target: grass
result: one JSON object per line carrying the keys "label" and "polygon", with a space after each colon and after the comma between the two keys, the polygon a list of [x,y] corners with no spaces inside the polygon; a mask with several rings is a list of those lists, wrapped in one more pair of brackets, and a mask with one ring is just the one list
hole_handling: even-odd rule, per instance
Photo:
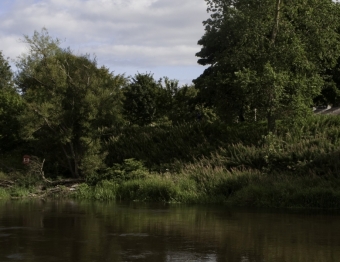
{"label": "grass", "polygon": [[8,199],[10,198],[10,194],[9,191],[3,188],[0,188],[0,200]]}
{"label": "grass", "polygon": [[[215,138],[215,150],[208,151],[203,155],[193,156],[190,161],[177,162],[178,168],[164,172],[150,172],[142,177],[136,178],[128,174],[139,170],[120,171],[132,179],[119,180],[115,179],[98,184],[94,187],[84,186],[84,190],[76,193],[77,197],[83,197],[93,199],[105,199],[194,203],[223,203],[237,206],[313,208],[340,208],[340,118],[331,116],[315,116],[306,120],[306,125],[289,130],[281,126],[276,134],[260,135],[262,127],[254,129],[252,125],[244,125],[239,129],[221,131],[221,126],[216,132],[220,138],[226,135],[231,141],[218,142]],[[194,125],[195,135],[204,133],[213,127],[202,126],[202,133],[198,132]],[[179,135],[180,130],[174,129],[169,131]],[[185,148],[183,139],[179,148]],[[149,138],[156,134],[149,133]],[[174,148],[170,143],[167,148]],[[164,138],[167,144],[171,141]],[[156,140],[162,144],[164,140]],[[150,143],[144,139],[145,144]],[[143,146],[138,148],[143,151]],[[138,143],[137,139],[132,143]]]}
{"label": "grass", "polygon": [[10,197],[13,198],[26,198],[30,196],[32,192],[32,189],[27,188],[23,187],[14,187],[10,189],[9,194],[10,192]]}
{"label": "grass", "polygon": [[[232,127],[220,126],[213,124],[201,124],[185,125],[182,130],[178,126],[168,130],[142,128],[129,131],[131,136],[123,136],[121,141],[109,141],[108,150],[116,150],[117,159],[122,157],[123,161],[117,161],[103,173],[93,175],[73,193],[72,197],[81,199],[112,200],[151,201],[177,203],[219,203],[237,206],[311,208],[340,208],[340,118],[332,116],[315,116],[306,120],[306,124],[289,130],[284,126],[280,126],[277,133],[264,134],[263,125],[243,124]],[[24,196],[28,194],[23,188],[11,195]],[[28,178],[21,183],[31,186],[33,180]],[[108,160],[113,161],[111,152]],[[208,135],[211,131],[215,136]],[[124,150],[123,143],[127,143]],[[196,143],[197,148],[192,149]],[[129,137],[130,143],[126,142]]]}
{"label": "grass", "polygon": [[145,179],[141,180],[131,180],[122,182],[118,184],[111,181],[104,181],[94,187],[83,184],[80,189],[74,196],[81,199],[146,201],[176,203],[217,203],[235,206],[268,207],[279,208],[283,207],[296,208],[340,208],[340,180],[336,179],[330,180],[318,177],[313,178],[309,177],[299,177],[295,178],[290,176],[280,175],[267,176],[261,173],[255,173],[248,171],[239,171],[233,172],[227,171],[213,172],[217,170],[204,169],[199,173],[194,173],[191,168],[190,173],[172,176],[161,176],[157,174],[152,175]]}

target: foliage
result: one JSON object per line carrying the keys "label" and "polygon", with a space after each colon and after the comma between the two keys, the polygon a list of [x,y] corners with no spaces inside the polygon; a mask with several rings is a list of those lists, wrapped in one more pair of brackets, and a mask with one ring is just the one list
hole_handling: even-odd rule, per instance
{"label": "foliage", "polygon": [[19,132],[20,128],[20,124],[18,118],[22,111],[23,107],[22,101],[20,96],[15,91],[13,87],[13,75],[8,62],[3,56],[2,52],[0,52],[0,155],[4,152],[9,150],[15,146],[20,142]]}
{"label": "foliage", "polygon": [[143,74],[138,73],[124,89],[125,99],[124,103],[125,115],[131,125],[145,126],[150,125],[161,125],[166,126],[198,121],[203,119],[207,121],[213,121],[217,118],[211,110],[198,103],[196,98],[198,91],[194,86],[185,85],[181,87],[179,85],[178,80],[170,79],[167,76],[156,81],[151,73]]}
{"label": "foliage", "polygon": [[9,194],[8,190],[4,189],[5,188],[0,188],[0,200],[8,199],[10,198],[10,194]]}
{"label": "foliage", "polygon": [[[101,138],[122,122],[121,113],[121,105],[122,95],[120,89],[125,83],[125,78],[121,75],[114,76],[106,67],[98,68],[95,60],[91,60],[88,56],[74,56],[70,50],[62,50],[56,46],[57,41],[52,41],[45,31],[40,34],[35,32],[33,38],[25,37],[30,49],[30,55],[21,57],[18,63],[20,70],[16,78],[16,83],[22,94],[26,107],[26,113],[22,118],[22,122],[25,128],[26,139],[31,140],[37,154],[47,159],[46,163],[53,163],[57,157],[58,163],[74,177],[85,176],[94,172],[104,167],[102,161],[105,152],[101,151]],[[54,155],[49,154],[53,151]]]}
{"label": "foliage", "polygon": [[112,137],[106,144],[108,154],[106,159],[109,166],[113,165],[113,163],[122,163],[124,159],[133,158],[143,161],[148,168],[158,172],[164,172],[168,169],[173,170],[178,170],[182,164],[194,161],[204,156],[208,156],[220,148],[235,144],[241,143],[246,146],[251,145],[257,145],[259,141],[264,134],[266,129],[264,124],[239,123],[232,126],[218,122],[209,123],[201,121],[192,123],[184,123],[165,128],[159,127],[130,127],[123,130],[121,135],[117,137]]}
{"label": "foliage", "polygon": [[[288,131],[286,126],[278,125],[278,133],[262,136],[260,130],[254,130],[253,125],[238,124],[237,127],[244,127],[237,133],[234,128],[234,141],[213,152],[209,155],[198,157],[190,163],[180,163],[179,170],[165,170],[161,173],[147,171],[142,162],[132,159],[127,159],[121,164],[117,164],[95,177],[96,181],[87,180],[88,184],[81,184],[72,196],[81,199],[150,201],[192,203],[224,203],[240,206],[273,207],[312,207],[335,208],[339,207],[338,197],[340,188],[339,175],[340,168],[339,161],[340,132],[338,128],[340,121],[338,117],[315,116],[308,119],[305,126]],[[20,189],[11,191],[13,196],[21,197],[30,195],[31,187],[29,182],[26,187],[23,183]],[[242,143],[241,137],[248,138],[248,142]],[[253,139],[255,135],[260,137],[257,142]]]}
{"label": "foliage", "polygon": [[12,80],[13,74],[11,70],[11,68],[7,60],[8,59],[5,59],[2,53],[2,51],[0,51],[0,90],[2,90],[9,87],[12,87]]}
{"label": "foliage", "polygon": [[124,159],[123,163],[121,164],[116,163],[112,165],[112,167],[105,169],[101,173],[97,174],[97,173],[87,176],[86,182],[91,185],[95,185],[103,180],[112,181],[117,183],[121,183],[122,181],[126,181],[136,179],[141,179],[145,178],[148,173],[148,171],[144,166],[142,162],[132,158],[130,159]]}
{"label": "foliage", "polygon": [[0,89],[0,154],[4,152],[8,151],[16,146],[21,142],[20,135],[20,131],[21,127],[19,119],[23,111],[24,105],[23,107],[23,102],[20,96],[16,93],[14,89],[10,88]]}
{"label": "foliage", "polygon": [[224,119],[235,120],[236,116],[241,120],[250,118],[251,114],[256,108],[258,119],[267,119],[269,131],[274,131],[276,120],[280,118],[288,118],[294,121],[304,118],[308,113],[312,104],[312,99],[319,94],[325,81],[319,73],[335,65],[336,61],[340,54],[339,38],[337,30],[338,26],[339,11],[338,4],[328,0],[316,1],[299,1],[263,0],[250,2],[246,0],[229,1],[223,0],[207,0],[208,10],[211,14],[210,18],[203,22],[205,26],[205,34],[198,42],[202,47],[201,51],[196,54],[199,58],[198,63],[209,66],[201,76],[194,81],[202,96],[207,98],[206,102],[217,106]]}
{"label": "foliage", "polygon": [[142,126],[149,125],[158,121],[162,118],[161,110],[164,95],[165,91],[160,84],[155,81],[152,74],[148,73],[144,74],[138,73],[124,89],[125,100],[124,103],[125,117],[129,120],[130,124],[134,124]]}
{"label": "foliage", "polygon": [[[0,135],[1,171],[7,171],[5,178],[16,181],[16,187],[0,192],[0,195],[19,197],[30,196],[32,190],[38,190],[44,175],[83,177],[87,183],[72,191],[73,196],[81,199],[152,201],[192,203],[227,203],[240,205],[278,207],[338,207],[337,198],[339,194],[340,121],[338,117],[309,116],[312,98],[324,87],[323,96],[317,103],[330,100],[332,96],[337,97],[336,67],[334,63],[338,50],[338,37],[329,21],[338,11],[338,5],[325,0],[305,2],[259,0],[254,2],[243,0],[209,0],[208,6],[212,18],[205,21],[206,33],[199,42],[202,46],[199,63],[210,67],[195,82],[195,86],[179,86],[179,81],[165,77],[156,81],[151,73],[137,74],[132,78],[114,74],[104,67],[98,67],[96,61],[87,55],[75,56],[70,49],[61,49],[59,40],[50,38],[46,29],[23,38],[30,48],[28,54],[22,55],[17,64],[19,70],[14,79],[17,92],[13,89],[12,75],[7,61],[0,55],[0,74],[4,75],[0,92]],[[23,154],[33,155],[33,165],[23,167],[20,160]]]}
{"label": "foliage", "polygon": [[105,200],[114,200],[116,199],[117,189],[118,185],[113,181],[103,180],[101,182],[96,185],[92,187],[91,187],[87,184],[84,183],[80,185],[79,186],[77,190],[73,195],[74,198],[77,198],[82,200],[86,199]]}

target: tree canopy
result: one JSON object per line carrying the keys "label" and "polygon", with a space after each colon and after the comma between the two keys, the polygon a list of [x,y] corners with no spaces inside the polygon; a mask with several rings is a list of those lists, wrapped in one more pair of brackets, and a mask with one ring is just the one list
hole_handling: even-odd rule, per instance
{"label": "tree canopy", "polygon": [[[194,159],[216,149],[210,143],[221,146],[224,140],[236,141],[230,136],[223,136],[225,129],[233,128],[228,124],[242,121],[259,122],[236,126],[253,126],[264,134],[264,120],[267,120],[267,131],[274,131],[278,118],[290,123],[300,122],[310,113],[312,104],[329,103],[335,104],[340,102],[339,75],[340,47],[339,43],[339,5],[329,0],[206,0],[211,17],[204,22],[206,32],[198,42],[202,48],[197,54],[198,63],[207,67],[203,74],[193,81],[195,85],[178,86],[180,81],[164,77],[156,81],[152,73],[138,73],[132,77],[114,74],[107,68],[98,66],[96,59],[88,55],[75,55],[70,48],[61,48],[60,41],[51,37],[45,28],[31,36],[24,36],[23,42],[27,44],[28,52],[17,59],[17,72],[13,75],[8,61],[0,54],[0,154],[5,153],[12,148],[16,148],[18,154],[31,154],[46,160],[44,166],[47,173],[89,178],[111,172],[114,164],[133,157],[148,161],[149,167],[154,168],[151,158],[159,167],[163,164],[156,160],[166,147],[170,148],[172,159]],[[197,150],[190,146],[189,153],[184,150],[187,140],[192,140]],[[150,142],[155,149],[153,157],[147,157],[150,146]]]}
{"label": "tree canopy", "polygon": [[32,38],[26,37],[26,41],[30,47],[30,55],[22,57],[18,64],[21,70],[16,77],[16,85],[21,92],[25,103],[27,112],[22,120],[26,137],[37,141],[35,147],[45,152],[54,148],[55,155],[45,154],[57,158],[75,178],[103,167],[103,158],[101,150],[101,137],[108,134],[111,128],[122,122],[121,114],[122,104],[122,94],[120,88],[125,84],[126,78],[121,75],[114,75],[105,67],[98,68],[96,61],[87,56],[76,56],[69,50],[63,50],[56,45],[54,41],[43,31],[42,35],[36,32]]}
{"label": "tree canopy", "polygon": [[22,100],[18,93],[16,93],[13,84],[13,74],[10,66],[8,61],[3,56],[2,52],[0,52],[0,152],[11,149],[16,143],[20,140],[19,135],[20,126],[18,118],[21,112],[23,107]]}
{"label": "tree canopy", "polygon": [[125,100],[124,102],[125,116],[131,124],[136,124],[141,126],[148,125],[159,120],[161,117],[160,106],[161,108],[161,98],[164,94],[164,91],[161,86],[159,82],[154,79],[152,74],[148,73],[143,74],[139,73],[133,77],[128,85],[124,89]]}
{"label": "tree canopy", "polygon": [[324,83],[322,72],[334,66],[340,54],[339,35],[337,31],[339,23],[339,5],[329,0],[314,1],[298,0],[255,0],[207,0],[208,10],[211,14],[210,18],[204,21],[205,33],[198,43],[203,47],[196,55],[199,57],[198,64],[209,66],[200,77],[194,80],[202,95],[208,98],[207,102],[217,105],[224,118],[235,119],[236,115],[243,118],[257,108],[258,117],[266,118],[268,122],[268,129],[272,131],[275,127],[275,119],[286,117],[301,116],[309,112],[313,99],[320,93]]}

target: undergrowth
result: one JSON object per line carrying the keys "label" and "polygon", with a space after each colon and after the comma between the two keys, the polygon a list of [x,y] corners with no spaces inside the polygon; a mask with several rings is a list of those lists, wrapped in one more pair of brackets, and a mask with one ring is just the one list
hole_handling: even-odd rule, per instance
{"label": "undergrowth", "polygon": [[[148,127],[138,129],[141,133],[134,129],[130,130],[131,137],[123,137],[108,141],[108,149],[115,150],[115,157],[112,150],[108,156],[108,168],[88,176],[85,183],[80,185],[72,196],[79,199],[149,201],[177,203],[220,203],[241,206],[270,207],[289,207],[340,208],[340,121],[339,117],[325,116],[314,116],[306,120],[306,125],[289,129],[281,125],[275,133],[265,133],[262,124],[254,128],[255,124],[241,125],[232,127],[198,124],[184,126],[183,131],[176,127],[171,130],[160,130],[158,127],[147,133]],[[33,183],[34,177],[27,177],[22,183],[28,188]],[[128,148],[123,149],[123,141]],[[198,147],[193,150],[194,143]],[[25,191],[16,195],[24,195]]]}

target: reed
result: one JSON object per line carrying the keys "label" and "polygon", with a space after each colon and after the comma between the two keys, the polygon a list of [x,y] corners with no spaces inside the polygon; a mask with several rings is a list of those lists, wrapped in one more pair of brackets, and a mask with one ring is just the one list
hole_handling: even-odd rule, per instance
{"label": "reed", "polygon": [[29,198],[27,197],[31,196],[32,191],[33,190],[28,188],[19,186],[14,186],[16,187],[11,188],[8,190],[7,190],[11,198]]}
{"label": "reed", "polygon": [[9,191],[3,188],[0,188],[0,200],[4,200],[9,199],[11,195],[10,195]]}
{"label": "reed", "polygon": [[75,193],[70,196],[77,199],[96,200],[115,200],[116,198],[118,185],[113,181],[104,180],[94,186],[90,186],[84,183],[80,185]]}

